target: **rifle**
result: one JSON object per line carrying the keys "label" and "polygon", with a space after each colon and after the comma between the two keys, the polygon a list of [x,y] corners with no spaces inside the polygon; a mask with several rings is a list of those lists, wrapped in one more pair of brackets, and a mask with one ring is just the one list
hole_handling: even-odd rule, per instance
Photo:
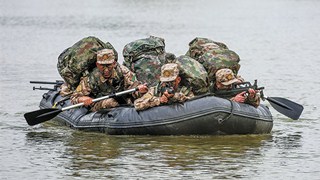
{"label": "rifle", "polygon": [[253,85],[249,82],[244,82],[237,84],[232,84],[232,88],[227,90],[214,90],[214,95],[218,96],[216,97],[226,98],[233,97],[242,92],[246,91],[248,93],[249,88],[256,90],[260,90],[260,97],[264,100],[265,100],[263,92],[264,87],[258,87],[257,82],[257,80],[255,80]]}
{"label": "rifle", "polygon": [[258,87],[256,79],[253,85],[249,82],[244,82],[236,85],[232,85],[232,88],[229,90],[215,90],[214,93],[216,96],[224,98],[228,98],[236,96],[237,94],[246,91],[248,95],[248,91],[250,87],[251,88],[255,90],[260,90],[260,97],[264,102],[264,100],[268,100],[268,101],[272,107],[280,113],[294,120],[300,119],[299,118],[304,108],[303,106],[297,103],[282,97],[265,97],[263,91],[264,87]]}
{"label": "rifle", "polygon": [[34,85],[33,90],[48,90],[55,91],[65,82],[62,80],[56,80],[56,82],[52,82],[40,81],[30,81],[30,83],[35,84],[51,84],[55,86],[52,88],[43,87],[39,86],[41,87],[35,87]]}
{"label": "rifle", "polygon": [[161,86],[160,91],[162,94],[167,91],[169,94],[173,94],[176,92],[174,90],[170,85],[166,83],[165,86]]}
{"label": "rifle", "polygon": [[[40,87],[42,86],[38,87],[33,87],[33,90],[44,90],[57,91],[58,88],[63,84],[64,84],[64,81],[62,80],[56,80],[56,82],[39,81],[30,81],[30,83],[35,84],[51,84],[55,86],[52,88]],[[72,92],[70,93],[64,96],[66,97],[61,100],[56,102],[55,102],[52,108],[56,108],[57,105],[59,105],[63,106],[64,102],[70,99],[70,94],[71,96]]]}

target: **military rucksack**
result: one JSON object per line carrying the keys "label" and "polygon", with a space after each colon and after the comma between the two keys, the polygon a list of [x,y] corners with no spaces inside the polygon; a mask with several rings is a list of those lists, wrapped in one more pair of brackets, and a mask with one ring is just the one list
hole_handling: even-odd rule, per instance
{"label": "military rucksack", "polygon": [[149,86],[155,86],[159,80],[161,72],[161,67],[165,61],[165,44],[164,39],[158,37],[150,36],[149,38],[139,39],[135,41],[131,42],[126,45],[123,50],[124,62],[123,64],[136,74],[138,80],[144,83],[148,83]]}
{"label": "military rucksack", "polygon": [[92,70],[95,66],[96,58],[96,51],[106,48],[114,49],[116,61],[119,56],[114,48],[109,42],[105,43],[99,39],[95,37],[90,36],[82,39],[76,43],[72,46],[64,50],[59,56],[57,65],[58,71],[61,76],[73,91],[78,86],[81,77]]}
{"label": "military rucksack", "polygon": [[206,52],[213,49],[228,49],[228,47],[223,43],[214,41],[210,39],[206,38],[196,37],[189,43],[189,49],[186,54],[186,55],[191,57],[197,60],[198,60],[198,58]]}
{"label": "military rucksack", "polygon": [[234,51],[226,50],[225,49],[225,53],[222,49],[219,53],[211,52],[207,52],[200,56],[198,60],[203,66],[206,70],[207,71],[210,83],[214,83],[215,81],[215,74],[217,71],[218,70],[223,68],[227,68],[231,69],[234,73],[236,76],[240,68],[239,59],[237,55],[232,53]]}
{"label": "military rucksack", "polygon": [[179,75],[182,79],[181,84],[188,87],[191,87],[195,95],[200,95],[208,92],[209,86],[208,76],[207,72],[203,66],[202,64],[190,57],[185,55],[184,55],[177,57],[175,63],[178,63]]}

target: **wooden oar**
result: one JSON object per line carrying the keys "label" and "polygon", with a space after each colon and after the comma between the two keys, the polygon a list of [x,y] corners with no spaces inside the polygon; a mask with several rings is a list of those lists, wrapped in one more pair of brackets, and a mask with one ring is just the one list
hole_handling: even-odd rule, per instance
{"label": "wooden oar", "polygon": [[[50,108],[42,109],[30,112],[24,114],[24,116],[28,124],[31,126],[47,121],[53,118],[63,111],[71,109],[82,106],[85,104],[83,103],[77,103],[79,104],[72,105],[61,109],[55,108]],[[99,98],[93,99],[93,102],[97,102],[102,100],[119,96],[137,91],[139,89],[137,88],[133,88],[135,89],[131,89],[113,94],[105,96]]]}
{"label": "wooden oar", "polygon": [[294,120],[300,119],[299,118],[304,108],[303,106],[299,104],[284,98],[278,97],[263,97],[268,100],[272,107],[280,113]]}

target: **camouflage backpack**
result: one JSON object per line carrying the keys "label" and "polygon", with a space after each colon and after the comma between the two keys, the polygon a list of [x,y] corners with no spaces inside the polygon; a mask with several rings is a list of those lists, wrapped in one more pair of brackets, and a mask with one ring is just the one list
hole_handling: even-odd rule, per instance
{"label": "camouflage backpack", "polygon": [[201,63],[206,70],[207,71],[210,83],[214,83],[215,81],[215,74],[217,71],[218,70],[223,68],[227,68],[231,69],[234,73],[236,76],[240,68],[240,64],[238,62],[239,58],[237,57],[235,53],[230,53],[234,51],[226,50],[226,52],[223,51],[223,50],[219,53],[209,52],[205,53],[201,56],[200,56],[198,61]]}
{"label": "camouflage backpack", "polygon": [[141,39],[131,42],[126,45],[123,50],[124,61],[124,65],[130,69],[130,70],[136,74],[138,80],[144,83],[148,83],[149,86],[155,86],[159,80],[161,72],[161,67],[165,61],[165,46],[164,39],[158,37],[150,36],[149,38]]}
{"label": "camouflage backpack", "polygon": [[188,87],[191,87],[195,95],[200,95],[208,92],[208,85],[209,87],[208,76],[207,72],[201,63],[188,56],[183,55],[178,57],[177,56],[175,63],[179,64],[178,65],[179,71],[179,75],[182,79],[181,84]]}
{"label": "camouflage backpack", "polygon": [[96,58],[96,51],[106,48],[110,48],[114,50],[116,59],[117,61],[118,54],[114,48],[109,42],[105,43],[99,39],[95,37],[90,36],[85,38],[84,38],[79,41],[72,46],[64,50],[59,56],[57,65],[58,71],[61,76],[70,87],[73,91],[78,85],[81,77],[92,70],[95,66]]}
{"label": "camouflage backpack", "polygon": [[214,41],[210,39],[206,38],[196,37],[196,38],[192,40],[189,44],[189,49],[186,54],[186,55],[191,57],[197,60],[198,60],[198,58],[206,52],[210,50],[217,49],[228,49],[228,47],[223,43]]}

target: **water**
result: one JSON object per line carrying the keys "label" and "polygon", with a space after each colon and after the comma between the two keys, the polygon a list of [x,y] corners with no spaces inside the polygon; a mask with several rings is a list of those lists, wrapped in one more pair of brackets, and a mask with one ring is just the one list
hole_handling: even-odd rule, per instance
{"label": "water", "polygon": [[[38,0],[21,1],[15,0],[0,0],[0,175],[0,179],[224,179],[319,179],[320,149],[319,101],[320,77],[319,71],[320,33],[319,28],[320,10],[320,2],[315,0],[282,0],[256,1],[252,0],[232,1],[198,1],[186,0],[166,1],[140,0],[133,1],[125,0],[104,1],[100,0],[87,1],[81,0],[58,0],[54,1]],[[50,123],[30,127],[26,124],[23,114],[37,109],[43,91],[33,91],[29,80],[53,81],[60,78],[56,68],[57,57],[63,50],[82,38],[90,35],[111,42],[118,51],[121,59],[124,45],[134,40],[152,35],[163,37],[166,41],[166,50],[180,56],[187,51],[189,42],[195,37],[205,37],[224,42],[241,57],[241,65],[240,74],[247,80],[252,81],[257,78],[259,85],[266,86],[265,95],[284,97],[303,104],[305,109],[299,121],[292,121],[272,109],[274,117],[274,127],[271,133],[266,135],[219,136],[110,136],[103,134],[77,131]]]}

